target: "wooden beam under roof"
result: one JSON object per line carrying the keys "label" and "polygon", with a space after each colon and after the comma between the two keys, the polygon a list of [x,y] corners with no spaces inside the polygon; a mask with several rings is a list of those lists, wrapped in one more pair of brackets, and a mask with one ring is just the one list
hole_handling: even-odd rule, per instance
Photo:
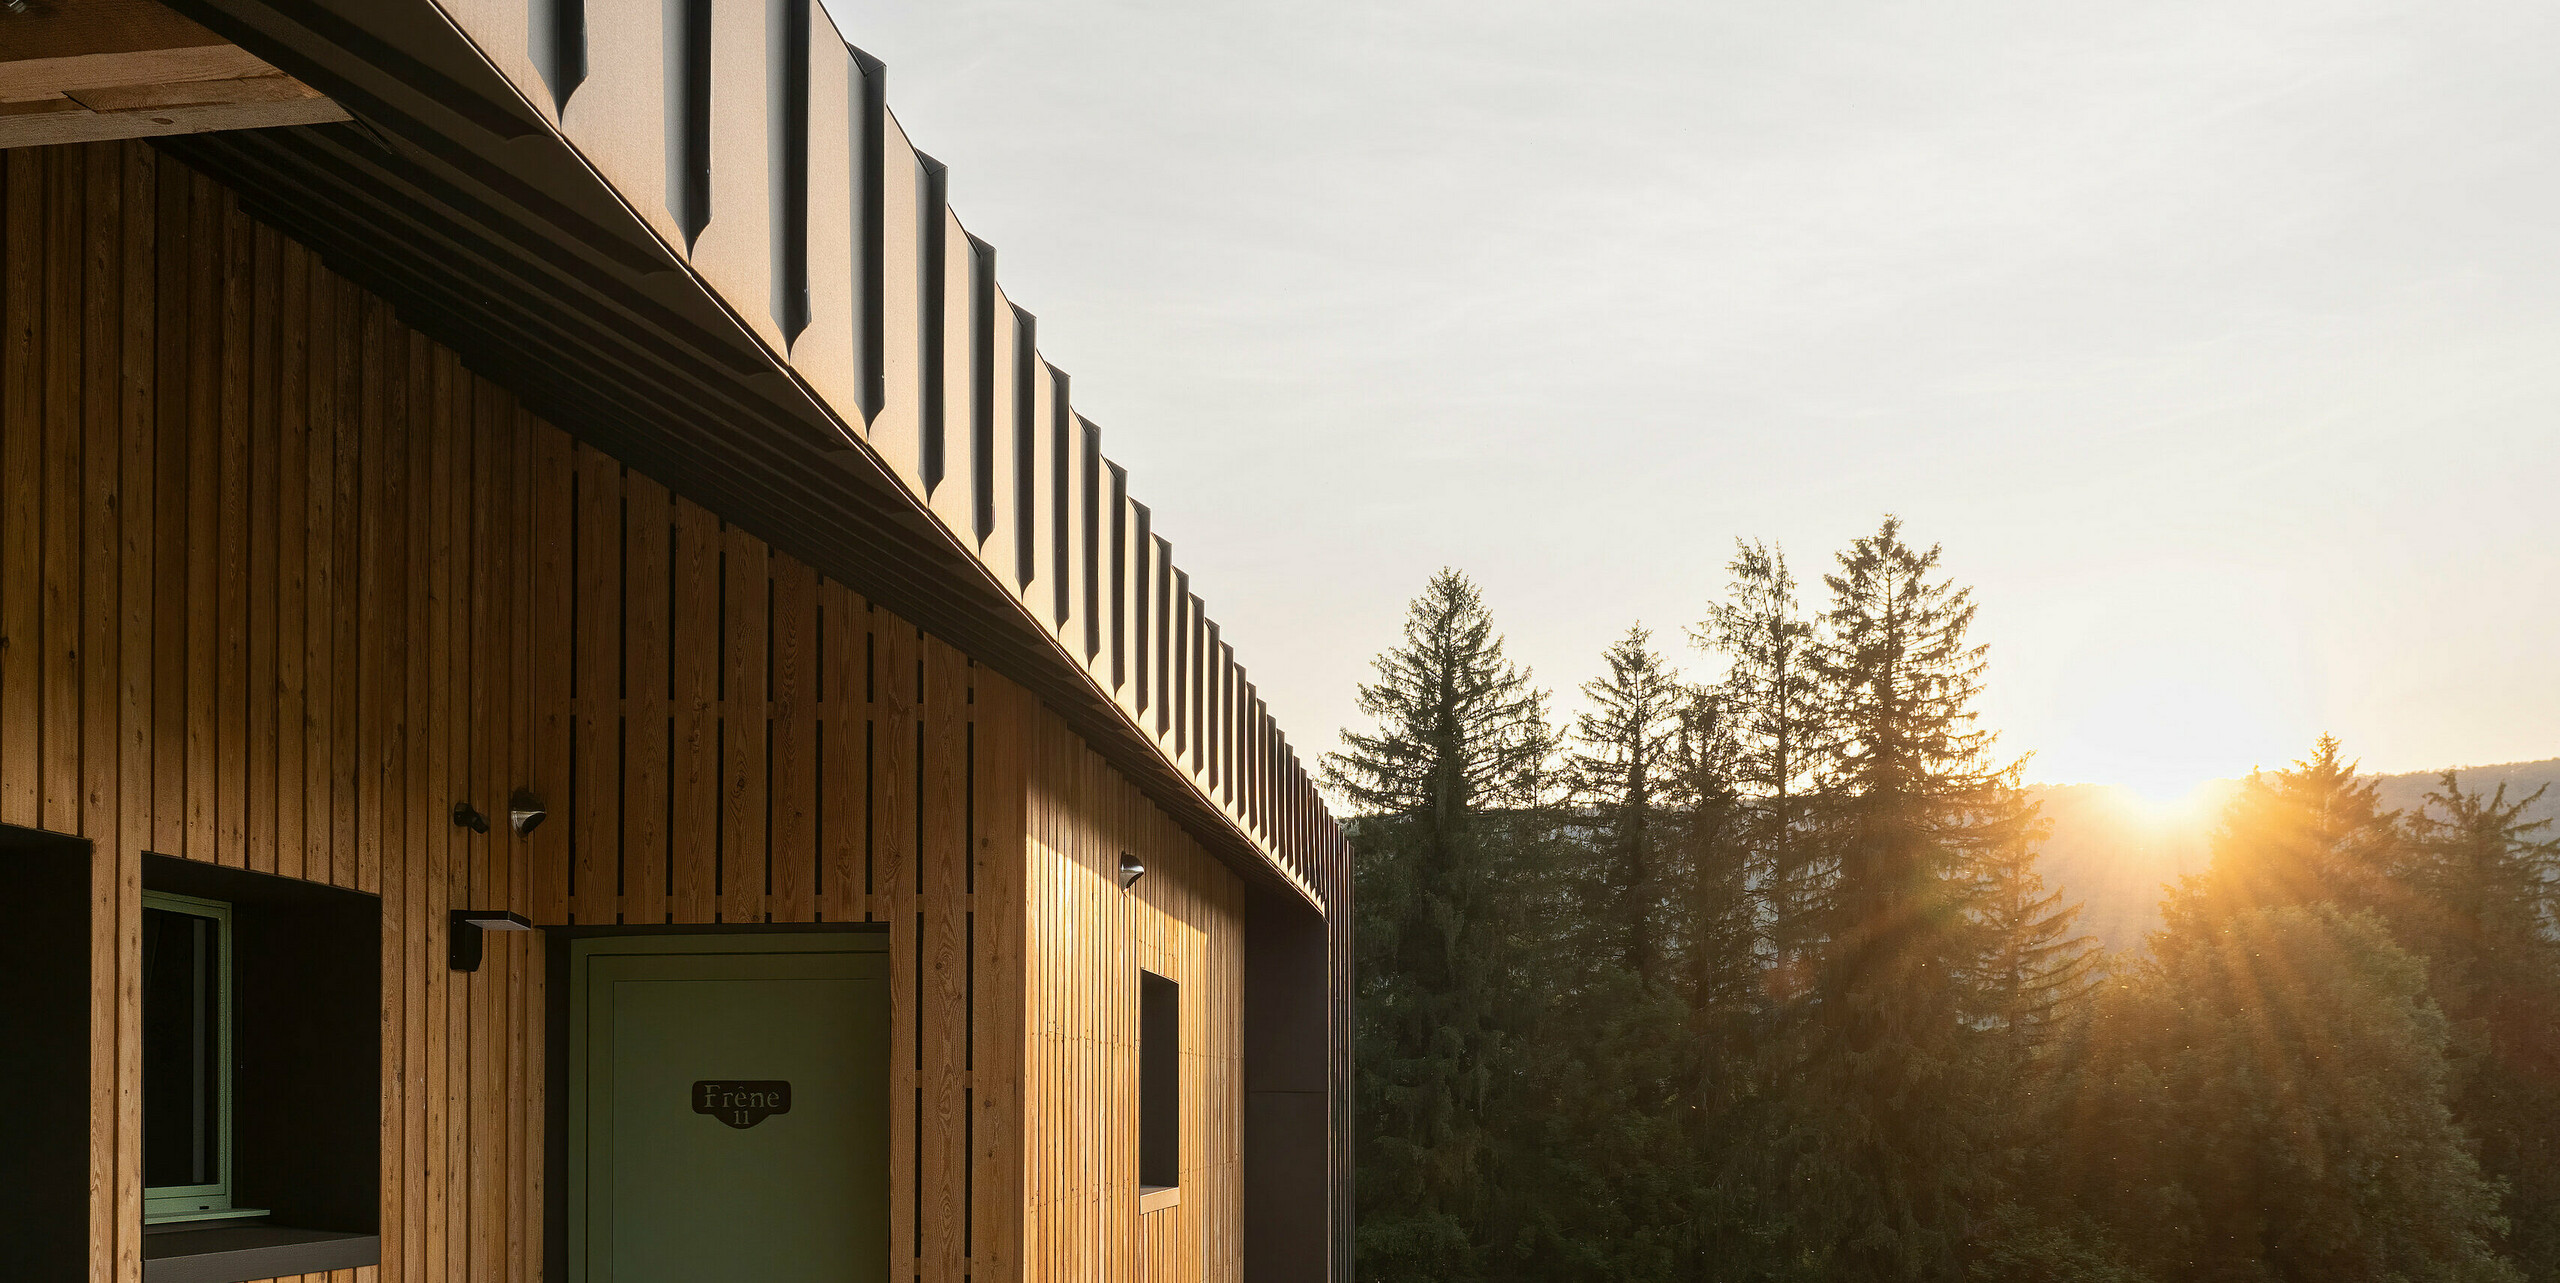
{"label": "wooden beam under roof", "polygon": [[334,102],[268,63],[154,0],[0,0],[0,147],[59,144],[346,120],[348,114]]}

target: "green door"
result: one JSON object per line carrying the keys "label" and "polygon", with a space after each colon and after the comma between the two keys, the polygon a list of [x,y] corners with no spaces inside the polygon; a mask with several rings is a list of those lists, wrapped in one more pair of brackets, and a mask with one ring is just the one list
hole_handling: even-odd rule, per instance
{"label": "green door", "polygon": [[572,942],[569,1101],[571,1279],[583,1283],[865,1283],[887,1279],[887,960],[884,937],[859,932],[785,935],[644,936]]}

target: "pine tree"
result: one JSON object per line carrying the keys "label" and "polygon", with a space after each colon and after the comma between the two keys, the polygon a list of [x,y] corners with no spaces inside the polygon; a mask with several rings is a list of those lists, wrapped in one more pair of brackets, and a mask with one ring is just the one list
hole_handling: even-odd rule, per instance
{"label": "pine tree", "polygon": [[2408,820],[2407,896],[2396,898],[2395,924],[2405,941],[2428,956],[2430,989],[2450,1021],[2455,1058],[2468,1067],[2452,1100],[2455,1115],[2478,1141],[2482,1168],[2505,1188],[2502,1208],[2510,1228],[2504,1244],[2530,1279],[2560,1280],[2560,1084],[2560,939],[2555,939],[2555,909],[2560,909],[2560,840],[2543,836],[2551,822],[2524,818],[2543,791],[2510,802],[2503,785],[2491,794],[2464,791],[2455,772],[2448,772]]}
{"label": "pine tree", "polygon": [[2070,1158],[2054,1146],[2065,1048],[2089,1013],[2093,993],[2103,978],[2102,957],[2091,940],[2075,932],[2081,906],[2046,888],[2036,869],[2037,852],[2051,828],[2029,803],[2015,802],[2024,817],[1977,860],[1974,918],[1982,942],[1979,960],[1968,981],[1989,1100],[1997,1101],[1983,1128],[2000,1191],[1986,1218],[1972,1229],[1968,1268],[1980,1280],[2102,1280],[2133,1277],[2119,1268],[2101,1233],[2082,1213],[2050,1198],[2048,1173]]}
{"label": "pine tree", "polygon": [[1650,634],[1638,624],[1603,654],[1608,674],[1582,685],[1590,709],[1579,717],[1575,735],[1581,746],[1569,759],[1575,796],[1590,826],[1597,857],[1583,909],[1585,923],[1598,929],[1600,947],[1648,990],[1664,980],[1671,818],[1665,806],[1674,764],[1673,745],[1688,692],[1664,658],[1650,648]]}
{"label": "pine tree", "polygon": [[2084,1001],[2099,977],[2102,958],[2092,940],[2075,932],[2082,906],[2065,900],[2063,891],[2048,891],[2036,868],[2037,852],[2051,826],[2030,809],[2001,841],[1982,852],[1973,903],[1983,942],[1983,957],[1969,985],[1978,1004],[1979,1020],[1994,1036],[1996,1065],[2014,1081],[2028,1072],[2028,1064],[2052,1041],[2058,1025]]}
{"label": "pine tree", "polygon": [[1359,707],[1377,723],[1373,733],[1344,732],[1345,750],[1324,760],[1325,782],[1363,813],[1353,824],[1358,935],[1357,1061],[1359,1253],[1363,1273],[1396,1280],[1480,1278],[1499,1232],[1494,1164],[1524,999],[1517,989],[1531,969],[1518,928],[1537,908],[1521,891],[1533,879],[1516,813],[1536,804],[1553,746],[1541,692],[1507,659],[1477,589],[1463,574],[1443,569],[1411,604],[1400,644],[1376,659],[1377,681],[1361,686]]}
{"label": "pine tree", "polygon": [[2552,821],[2523,818],[2547,789],[2510,803],[2502,783],[2491,796],[2463,790],[2456,772],[2447,771],[2416,813],[2407,817],[2410,852],[2405,879],[2414,894],[2407,899],[2425,908],[2409,923],[2435,968],[2436,990],[2451,1010],[2470,1011],[2482,1005],[2489,993],[2523,975],[2551,975],[2560,956],[2553,934],[2560,897],[2560,838],[2538,838]]}
{"label": "pine tree", "polygon": [[1975,611],[1970,592],[1938,574],[1940,549],[1917,550],[1903,539],[1898,519],[1887,517],[1875,534],[1855,540],[1826,579],[1832,599],[1812,662],[1830,735],[1816,813],[1820,841],[1835,869],[1822,908],[1824,947],[1816,977],[1809,1088],[1850,1202],[1841,1211],[1838,1276],[1879,1280],[1943,1276],[1954,1269],[1991,1176],[1980,1152],[1985,1104],[1977,1048],[1968,1033],[1966,979],[1976,968],[1982,942],[1968,912],[1980,855],[2019,839],[2023,810],[2014,803],[2016,766],[1991,762],[1992,735],[1974,724],[1986,650],[1967,638]]}
{"label": "pine tree", "polygon": [[1694,1037],[1730,1042],[1739,1035],[1730,1028],[1749,1014],[1761,992],[1761,976],[1766,960],[1759,893],[1752,876],[1746,807],[1737,776],[1742,749],[1720,688],[1692,688],[1680,710],[1670,749],[1666,788],[1674,818],[1675,869],[1682,883],[1679,951],[1685,962],[1682,986],[1691,1013],[1690,1028]]}
{"label": "pine tree", "polygon": [[1744,749],[1721,688],[1692,689],[1672,745],[1669,793],[1675,815],[1676,868],[1682,885],[1679,916],[1680,996],[1686,1011],[1686,1050],[1679,1102],[1686,1107],[1682,1197],[1665,1213],[1682,1228],[1679,1278],[1694,1281],[1796,1278],[1810,1272],[1795,1244],[1792,1201],[1802,1193],[1787,1178],[1795,1128],[1777,1086],[1792,1067],[1789,1049],[1771,1039],[1766,906],[1754,873],[1752,816],[1738,779]]}
{"label": "pine tree", "polygon": [[1799,839],[1806,825],[1808,788],[1819,767],[1823,709],[1812,662],[1817,632],[1799,604],[1798,586],[1779,547],[1737,540],[1728,595],[1691,634],[1695,644],[1725,656],[1728,668],[1719,688],[1719,718],[1737,746],[1731,776],[1741,808],[1741,836],[1766,903],[1772,990],[1784,999],[1802,995],[1807,985],[1807,963],[1818,929],[1815,912],[1827,871],[1815,851]]}
{"label": "pine tree", "polygon": [[2323,735],[2311,757],[2276,771],[2253,771],[2227,810],[2212,843],[2212,859],[2203,877],[2185,880],[2177,896],[2198,900],[2197,908],[2231,911],[2254,906],[2319,903],[2392,911],[2402,908],[2400,890],[2389,879],[2403,854],[2399,816],[2380,807],[2377,780],[2360,779],[2335,737]]}

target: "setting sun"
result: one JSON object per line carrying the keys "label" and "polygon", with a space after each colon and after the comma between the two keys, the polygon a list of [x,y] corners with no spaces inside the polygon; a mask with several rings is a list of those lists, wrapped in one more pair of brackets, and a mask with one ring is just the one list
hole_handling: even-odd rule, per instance
{"label": "setting sun", "polygon": [[2153,792],[2134,786],[2125,786],[2124,793],[2136,815],[2156,826],[2190,825],[2207,817],[2214,803],[2221,799],[2224,791],[2215,787],[2216,781],[2207,780],[2194,783],[2181,792]]}
{"label": "setting sun", "polygon": [[2021,657],[2023,688],[1995,715],[2025,733],[2016,747],[2034,751],[2029,777],[2056,783],[2087,782],[2122,786],[2163,816],[2190,808],[2200,785],[2244,775],[2255,766],[2287,760],[2320,727],[2300,680],[2299,623],[2275,594],[2254,591],[2244,575],[2217,587],[2184,584],[2162,567],[2121,576],[2083,600],[2055,604],[2076,616],[2075,644],[2052,656]]}

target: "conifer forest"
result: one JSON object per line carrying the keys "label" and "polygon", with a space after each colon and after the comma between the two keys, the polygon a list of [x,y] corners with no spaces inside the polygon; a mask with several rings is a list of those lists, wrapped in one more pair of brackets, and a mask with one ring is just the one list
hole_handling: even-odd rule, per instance
{"label": "conifer forest", "polygon": [[1947,1280],[2256,1283],[2560,1281],[2560,855],[2537,794],[2444,774],[2412,806],[2388,807],[2348,747],[2326,737],[2218,797],[2208,859],[2158,890],[2157,929],[2110,952],[2037,865],[2052,823],[1976,707],[1993,670],[1973,631],[1976,603],[1938,553],[1889,518],[1816,570],[1792,568],[1779,548],[1739,543],[1720,599],[1675,634],[1632,628],[1599,657],[1570,721],[1504,652],[1500,623],[1466,575],[1444,569],[1425,586],[1359,696],[1368,719],[1325,764],[1358,851],[1357,1187],[1359,1276],[1374,1283],[1495,1280]]}

